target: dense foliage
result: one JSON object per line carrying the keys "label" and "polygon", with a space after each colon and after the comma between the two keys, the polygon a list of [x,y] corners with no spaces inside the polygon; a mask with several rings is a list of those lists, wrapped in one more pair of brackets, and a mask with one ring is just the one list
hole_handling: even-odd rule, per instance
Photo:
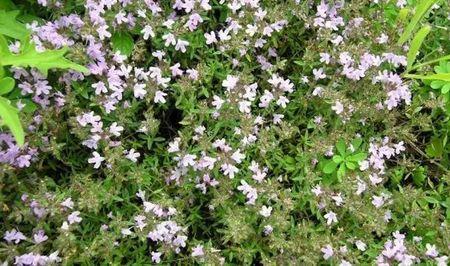
{"label": "dense foliage", "polygon": [[205,264],[210,265],[447,265],[450,247],[450,145],[448,141],[450,126],[450,8],[447,0],[351,0],[345,1],[273,0],[5,0],[0,2],[0,230],[0,261],[7,265],[146,265],[155,263],[179,265]]}

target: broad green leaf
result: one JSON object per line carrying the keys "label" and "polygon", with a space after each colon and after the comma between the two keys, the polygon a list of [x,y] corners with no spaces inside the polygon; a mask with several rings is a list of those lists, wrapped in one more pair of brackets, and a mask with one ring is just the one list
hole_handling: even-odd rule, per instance
{"label": "broad green leaf", "polygon": [[421,0],[417,6],[415,10],[415,13],[409,24],[406,27],[404,31],[400,37],[397,44],[402,45],[409,39],[417,25],[422,18],[426,13],[435,3],[439,1],[440,0]]}
{"label": "broad green leaf", "polygon": [[347,156],[347,160],[354,162],[359,162],[365,159],[366,159],[367,155],[366,153],[359,153],[357,154],[352,155],[348,157]]}
{"label": "broad green leaf", "polygon": [[68,48],[64,48],[57,50],[47,50],[43,52],[39,52],[35,50],[35,45],[28,41],[28,38],[24,43],[24,47],[20,54],[13,54],[9,51],[3,54],[0,58],[0,63],[5,66],[6,65],[18,66],[23,67],[34,67],[38,69],[42,74],[47,75],[48,70],[53,68],[66,69],[72,69],[81,72],[87,73],[88,69],[65,58],[64,59],[64,55],[68,50]]}
{"label": "broad green leaf", "polygon": [[343,156],[345,156],[346,152],[346,145],[344,140],[342,139],[340,139],[336,145],[336,147],[339,153]]}
{"label": "broad green leaf", "polygon": [[339,163],[343,161],[343,160],[342,156],[338,155],[334,155],[336,156],[333,156],[332,160],[336,163]]}
{"label": "broad green leaf", "polygon": [[409,50],[407,54],[407,73],[411,68],[412,66],[415,61],[417,54],[424,40],[431,30],[431,26],[427,25],[420,29],[415,36],[412,41]]}
{"label": "broad green leaf", "polygon": [[8,127],[15,138],[18,145],[21,146],[24,144],[24,137],[25,137],[23,129],[19,119],[18,110],[10,105],[9,101],[6,99],[2,97],[0,97],[0,116],[2,120],[2,124],[7,126]]}
{"label": "broad green leaf", "polygon": [[0,96],[8,93],[13,89],[15,84],[15,80],[13,78],[9,77],[5,77],[5,78],[0,79]]}
{"label": "broad green leaf", "polygon": [[20,11],[17,10],[11,11],[0,10],[0,34],[2,34],[12,38],[22,40],[26,39],[27,35],[30,33],[24,24],[17,21],[16,18],[20,12]]}
{"label": "broad green leaf", "polygon": [[423,75],[407,74],[406,73],[405,77],[408,78],[426,80],[439,80],[446,81],[450,82],[450,73],[442,73],[440,74]]}
{"label": "broad green leaf", "polygon": [[132,36],[127,32],[120,32],[120,31],[114,33],[111,38],[112,46],[112,47],[114,51],[119,51],[123,55],[130,56],[133,50],[134,44],[134,42]]}
{"label": "broad green leaf", "polygon": [[327,162],[323,169],[323,172],[327,174],[329,174],[333,173],[338,165],[338,164],[331,160],[332,161]]}

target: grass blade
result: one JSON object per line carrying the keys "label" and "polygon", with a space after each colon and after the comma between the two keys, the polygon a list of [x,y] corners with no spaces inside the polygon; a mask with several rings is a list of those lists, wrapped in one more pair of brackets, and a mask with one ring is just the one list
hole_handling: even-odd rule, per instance
{"label": "grass blade", "polygon": [[431,26],[427,25],[420,29],[415,36],[411,43],[407,56],[407,73],[410,70],[417,56],[417,54],[424,40],[431,30]]}

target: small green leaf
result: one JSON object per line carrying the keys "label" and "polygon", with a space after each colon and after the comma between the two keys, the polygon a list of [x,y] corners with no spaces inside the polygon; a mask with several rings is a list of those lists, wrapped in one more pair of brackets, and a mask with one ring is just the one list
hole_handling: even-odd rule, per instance
{"label": "small green leaf", "polygon": [[357,154],[352,155],[348,157],[347,156],[347,160],[358,163],[359,162],[365,159],[366,159],[367,155],[366,153],[359,153]]}
{"label": "small green leaf", "polygon": [[13,78],[9,77],[5,77],[5,78],[0,79],[0,96],[8,93],[13,90],[15,84],[15,80]]}
{"label": "small green leaf", "polygon": [[123,55],[130,56],[133,50],[134,44],[134,42],[132,37],[128,32],[124,32],[120,31],[119,32],[115,32],[111,37],[112,47],[114,51],[119,51]]}
{"label": "small green leaf", "polygon": [[336,147],[339,153],[343,156],[345,156],[346,152],[346,145],[344,140],[342,139],[340,139],[336,145]]}
{"label": "small green leaf", "polygon": [[362,143],[362,138],[356,138],[352,141],[352,145],[355,151],[358,150]]}
{"label": "small green leaf", "polygon": [[348,161],[345,163],[345,164],[347,168],[352,169],[350,170],[354,170],[356,168],[356,164],[352,162]]}
{"label": "small green leaf", "polygon": [[435,89],[439,89],[444,86],[447,82],[439,80],[434,80],[436,81],[432,81],[430,85],[431,87],[431,88]]}
{"label": "small green leaf", "polygon": [[431,26],[427,25],[420,29],[415,36],[412,41],[409,50],[407,54],[407,71],[408,73],[412,66],[415,61],[417,54],[424,40],[431,30]]}
{"label": "small green leaf", "polygon": [[332,160],[336,163],[338,164],[339,163],[343,161],[343,160],[342,156],[338,155],[334,155],[336,156],[333,156]]}
{"label": "small green leaf", "polygon": [[346,172],[346,168],[345,164],[341,164],[339,168],[337,174],[337,178],[338,176],[339,181],[341,181],[343,176],[344,176]]}
{"label": "small green leaf", "polygon": [[0,97],[0,116],[2,120],[2,123],[8,127],[15,138],[18,145],[21,146],[24,144],[24,139],[25,135],[21,124],[19,119],[18,110],[10,105],[10,102],[6,99],[2,97]]}
{"label": "small green leaf", "polygon": [[449,92],[450,90],[450,82],[448,83],[447,83],[442,87],[441,92],[443,94],[445,94]]}
{"label": "small green leaf", "polygon": [[338,165],[338,164],[331,160],[332,161],[328,161],[324,167],[323,170],[324,173],[329,174],[333,173]]}

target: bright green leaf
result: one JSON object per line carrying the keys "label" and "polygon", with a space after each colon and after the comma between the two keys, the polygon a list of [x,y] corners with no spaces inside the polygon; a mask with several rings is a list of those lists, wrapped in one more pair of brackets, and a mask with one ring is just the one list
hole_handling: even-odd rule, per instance
{"label": "bright green leaf", "polygon": [[15,84],[15,80],[13,78],[9,77],[5,77],[5,78],[0,79],[0,96],[8,93],[13,89]]}
{"label": "bright green leaf", "polygon": [[43,52],[36,52],[35,45],[28,41],[28,38],[24,43],[21,53],[17,54],[13,54],[8,51],[3,54],[0,59],[0,63],[5,66],[6,65],[18,66],[23,67],[34,67],[36,68],[45,75],[47,75],[48,70],[53,68],[66,69],[72,69],[81,72],[87,73],[88,69],[65,58],[64,59],[64,55],[68,50],[68,48],[64,48],[57,50],[47,50]]}
{"label": "bright green leaf", "polygon": [[336,156],[333,156],[332,160],[336,163],[339,163],[343,161],[343,160],[342,156],[338,155],[334,155]]}
{"label": "bright green leaf", "polygon": [[425,75],[406,74],[405,77],[409,78],[425,80],[440,80],[450,82],[450,73],[441,73],[439,74],[434,74],[425,76]]}
{"label": "bright green leaf", "polygon": [[343,156],[345,156],[346,152],[346,145],[344,140],[342,139],[340,139],[336,145],[336,147],[339,153]]}
{"label": "bright green leaf", "polygon": [[25,40],[29,32],[25,25],[24,24],[17,21],[16,18],[20,11],[17,10],[11,11],[0,10],[0,34],[2,34],[12,38],[21,40]]}
{"label": "bright green leaf", "polygon": [[345,164],[347,168],[351,169],[352,170],[356,169],[356,164],[352,162],[348,161],[345,163]]}
{"label": "bright green leaf", "polygon": [[7,126],[8,127],[15,138],[19,146],[22,146],[24,143],[24,137],[25,137],[23,129],[19,119],[18,110],[10,105],[9,101],[6,99],[2,97],[0,97],[0,116],[2,120],[2,124]]}
{"label": "bright green leaf", "polygon": [[354,162],[359,162],[365,159],[366,159],[367,155],[366,153],[359,153],[357,154],[352,155],[348,157],[347,156],[347,160]]}
{"label": "bright green leaf", "polygon": [[417,25],[422,18],[431,7],[432,6],[439,0],[421,0],[417,6],[415,10],[415,13],[409,24],[406,27],[404,31],[400,37],[397,44],[402,45],[409,39]]}
{"label": "bright green leaf", "polygon": [[407,54],[407,71],[409,71],[415,61],[418,52],[424,40],[431,30],[431,26],[427,25],[420,29],[415,36],[412,41],[409,50]]}
{"label": "bright green leaf", "polygon": [[329,174],[333,173],[338,165],[338,164],[331,160],[332,161],[327,162],[323,169],[323,172],[327,174]]}

